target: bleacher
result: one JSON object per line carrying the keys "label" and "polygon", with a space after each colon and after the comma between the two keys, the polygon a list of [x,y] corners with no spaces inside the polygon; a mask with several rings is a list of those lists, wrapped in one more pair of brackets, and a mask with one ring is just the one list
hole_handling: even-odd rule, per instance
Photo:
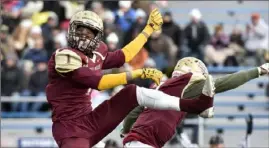
{"label": "bleacher", "polygon": [[[268,7],[269,5],[269,1],[245,1],[241,4],[236,1],[187,1],[189,2],[181,1],[168,1],[169,8],[167,9],[172,12],[174,20],[183,27],[189,22],[189,16],[187,15],[192,8],[197,8],[201,11],[203,20],[206,22],[211,33],[213,33],[214,26],[219,23],[223,23],[225,26],[225,32],[230,33],[235,26],[236,23],[240,29],[245,30],[245,25],[250,22],[251,13],[256,12],[260,13],[262,18],[268,23],[269,21],[269,11]],[[235,14],[231,17],[230,13],[234,13]]]}

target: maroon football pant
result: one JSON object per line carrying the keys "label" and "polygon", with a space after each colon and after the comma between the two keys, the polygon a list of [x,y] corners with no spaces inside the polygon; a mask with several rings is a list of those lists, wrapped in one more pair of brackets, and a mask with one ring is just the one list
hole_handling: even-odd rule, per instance
{"label": "maroon football pant", "polygon": [[[60,148],[88,148],[93,146],[100,141],[117,127],[128,114],[131,111],[138,106],[136,95],[136,85],[128,85],[110,99],[105,101],[96,108],[89,114],[79,118],[75,119],[76,121],[69,121],[74,123],[69,123],[65,130],[60,130],[59,128],[55,128],[54,134],[64,134],[60,132],[68,132],[72,131],[78,134],[74,134],[70,133],[71,137],[61,138],[61,140],[56,140]],[[88,136],[83,137],[86,133]],[[57,135],[53,137],[57,139]],[[84,128],[79,128],[82,127]],[[77,121],[77,125],[76,124]]]}

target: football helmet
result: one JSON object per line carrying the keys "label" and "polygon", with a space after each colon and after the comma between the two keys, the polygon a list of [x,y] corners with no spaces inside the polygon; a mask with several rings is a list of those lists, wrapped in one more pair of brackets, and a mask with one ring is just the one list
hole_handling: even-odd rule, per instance
{"label": "football helmet", "polygon": [[201,79],[206,79],[208,75],[208,71],[207,68],[204,63],[200,60],[196,58],[192,57],[186,57],[178,61],[177,65],[175,66],[174,71],[172,75],[173,76],[177,76],[185,74],[190,72],[194,74],[195,75],[200,75],[202,76]]}
{"label": "football helmet", "polygon": [[[98,45],[103,35],[103,22],[101,18],[95,13],[91,11],[87,10],[83,11],[80,11],[74,14],[71,19],[69,25],[67,36],[67,40],[70,47],[75,48],[81,51],[86,54],[90,53],[97,48]],[[95,33],[95,37],[93,38],[87,38],[83,36],[76,33],[78,26],[82,26],[90,29]]]}

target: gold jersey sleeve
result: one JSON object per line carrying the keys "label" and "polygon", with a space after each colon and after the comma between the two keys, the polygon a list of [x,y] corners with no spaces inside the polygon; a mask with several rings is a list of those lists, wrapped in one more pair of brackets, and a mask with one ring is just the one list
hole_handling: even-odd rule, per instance
{"label": "gold jersey sleeve", "polygon": [[74,52],[70,50],[64,49],[65,50],[57,51],[56,50],[55,59],[55,68],[57,72],[62,73],[67,73],[75,70],[81,67],[82,67],[82,60],[80,56]]}

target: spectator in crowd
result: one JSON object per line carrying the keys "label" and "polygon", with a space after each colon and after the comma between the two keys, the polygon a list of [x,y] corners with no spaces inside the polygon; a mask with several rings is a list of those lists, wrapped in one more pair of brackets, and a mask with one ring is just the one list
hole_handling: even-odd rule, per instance
{"label": "spectator in crowd", "polygon": [[148,41],[147,46],[148,46],[147,49],[149,50],[149,54],[154,60],[156,62],[157,68],[162,70],[166,68],[168,66],[173,66],[175,63],[176,54],[177,48],[172,39],[168,36],[162,33],[161,29],[160,31],[153,32],[152,34]]}
{"label": "spectator in crowd", "polygon": [[54,42],[54,46],[53,47],[55,48],[48,50],[47,48],[48,54],[48,60],[49,58],[56,50],[57,49],[65,47],[67,47],[66,32],[64,29],[64,28],[57,27],[53,29]]}
{"label": "spectator in crowd", "polygon": [[100,16],[102,20],[104,19],[105,11],[104,6],[103,8],[103,3],[100,1],[93,1],[91,5],[91,11],[95,12],[98,16]]}
{"label": "spectator in crowd", "polygon": [[57,21],[59,20],[60,22],[64,20],[65,20],[65,11],[64,7],[60,4],[60,1],[43,1],[43,10],[42,8],[41,12],[52,12],[53,16],[54,15],[53,17],[57,16]]}
{"label": "spectator in crowd", "polygon": [[229,38],[230,38],[230,43],[232,43],[236,44],[242,48],[244,48],[245,44],[242,32],[238,27],[234,27],[232,30],[232,32]]}
{"label": "spectator in crowd", "polygon": [[39,59],[41,60],[37,61],[36,70],[31,76],[30,78],[29,85],[29,89],[31,93],[31,96],[44,96],[45,90],[45,88],[48,82],[47,73],[47,60],[43,59]]}
{"label": "spectator in crowd", "polygon": [[222,137],[218,135],[214,136],[211,137],[209,142],[210,148],[224,148],[224,141]]}
{"label": "spectator in crowd", "polygon": [[6,57],[5,62],[1,70],[1,96],[11,96],[17,94],[21,91],[22,82],[23,78],[23,74],[21,70],[17,65],[17,56],[13,54],[8,54]]}
{"label": "spectator in crowd", "polygon": [[245,44],[242,32],[236,25],[233,29],[231,34],[229,38],[230,38],[230,43],[229,47],[234,49],[236,52],[236,56],[235,56],[237,63],[241,66],[243,66],[245,62],[245,52],[246,54],[244,47]]}
{"label": "spectator in crowd", "polygon": [[247,56],[250,57],[255,57],[256,62],[254,66],[264,63],[264,56],[266,51],[269,52],[269,30],[268,23],[267,25],[263,19],[262,19],[258,13],[253,13],[251,16],[251,24],[247,24],[246,29],[246,41],[245,45],[247,52]]}
{"label": "spectator in crowd", "polygon": [[[215,29],[213,36],[212,36],[210,44],[205,48],[205,60],[207,64],[220,65],[226,65],[226,63],[233,63],[233,66],[237,66],[238,64],[235,58],[235,52],[233,48],[229,48],[229,38],[224,32],[223,26],[220,24],[216,26]],[[231,64],[230,66],[232,66]]]}
{"label": "spectator in crowd", "polygon": [[119,1],[103,1],[103,4],[104,8],[108,9],[112,11],[114,11],[118,9],[119,9]]}
{"label": "spectator in crowd", "polygon": [[43,39],[42,34],[42,30],[40,26],[34,26],[33,28],[32,26],[27,40],[27,45],[29,49],[34,48],[36,40],[41,39]]}
{"label": "spectator in crowd", "polygon": [[[86,8],[84,7],[86,6],[85,3],[87,1],[59,1],[60,5],[64,8],[61,8],[63,13],[64,13],[64,18],[61,19],[60,17],[59,22],[63,22],[71,19],[72,15],[77,12],[80,11],[84,10],[84,8],[86,9],[90,9],[90,6]],[[93,1],[89,1],[87,2],[91,2]],[[64,19],[66,20],[63,20]]]}
{"label": "spectator in crowd", "polygon": [[41,1],[37,0],[39,1],[25,1],[24,0],[25,4],[21,11],[22,15],[32,16],[34,13],[38,13],[39,12],[43,9],[44,3],[45,2]]}
{"label": "spectator in crowd", "polygon": [[147,14],[151,13],[150,12],[149,8],[150,10],[150,3],[153,3],[150,1],[144,1],[138,0],[134,0],[132,4],[132,7],[137,10],[137,9],[141,9]]}
{"label": "spectator in crowd", "polygon": [[50,50],[54,49],[54,43],[53,38],[54,40],[53,32],[53,28],[55,28],[58,24],[58,16],[53,12],[49,12],[49,16],[47,22],[41,25],[43,40],[44,38],[44,48],[48,50]]}
{"label": "spectator in crowd", "polygon": [[[175,23],[172,17],[172,13],[170,11],[166,11],[163,16],[163,20],[164,22],[162,28],[163,33],[168,36],[171,37],[175,45],[177,46],[178,50],[178,55],[180,55],[180,50],[182,39],[182,33],[179,25]],[[180,58],[182,57],[180,56],[179,56]]]}
{"label": "spectator in crowd", "polygon": [[132,25],[130,29],[130,30],[125,33],[124,42],[123,44],[126,45],[131,41],[144,29],[146,22],[146,14],[142,9],[138,8],[136,11],[136,19],[134,23]]}
{"label": "spectator in crowd", "polygon": [[[29,82],[30,78],[33,73],[33,69],[34,65],[32,61],[28,60],[24,60],[22,66],[22,72],[23,76],[22,85],[21,89],[20,96],[31,96],[31,93],[29,89]],[[12,111],[19,111],[24,112],[29,111],[29,103],[27,102],[13,102],[11,108],[12,106]]]}
{"label": "spectator in crowd", "polygon": [[120,47],[122,45],[123,41],[121,41],[123,37],[122,38],[123,33],[121,29],[115,24],[115,16],[113,12],[109,10],[105,11],[105,12],[103,20],[104,18],[103,23],[104,21],[104,41],[105,39],[110,33],[114,32],[118,35],[119,39],[119,43],[118,43]]}
{"label": "spectator in crowd", "polygon": [[118,144],[115,140],[110,139],[106,141],[105,142],[105,147],[103,148],[120,148]]}
{"label": "spectator in crowd", "polygon": [[201,19],[202,19],[202,15],[200,11],[201,10],[194,8],[196,9],[192,9],[190,13],[191,20],[184,30],[184,36],[183,40],[184,47],[182,55],[183,57],[188,56],[192,56],[198,58],[203,61],[204,59],[204,50],[205,46],[209,43],[210,37],[209,32],[207,26]]}
{"label": "spectator in crowd", "polygon": [[118,49],[119,49],[118,42],[119,44],[119,39],[117,34],[113,32],[112,32],[106,37],[106,41],[108,48],[109,51],[114,51]]}
{"label": "spectator in crowd", "polygon": [[5,55],[10,54],[8,53],[13,54],[15,54],[14,49],[13,51],[11,44],[12,46],[12,43],[10,39],[10,35],[8,34],[8,30],[9,30],[8,26],[4,25],[1,25],[0,28],[0,39],[1,47],[0,45],[1,53],[1,61],[5,59]]}
{"label": "spectator in crowd", "polygon": [[[117,3],[120,1],[99,1],[102,2],[103,7],[106,9],[113,11],[115,11],[119,8],[119,4]],[[91,8],[93,1],[86,1],[85,6],[85,8],[86,10]]]}
{"label": "spectator in crowd", "polygon": [[3,20],[3,24],[7,25],[9,28],[9,33],[12,33],[16,27],[17,27],[21,20],[20,15],[21,17],[21,9],[22,9],[24,5],[24,1],[20,0],[16,0],[18,1],[1,1],[1,2],[3,9],[0,10],[2,10],[2,14],[1,16]]}
{"label": "spectator in crowd", "polygon": [[29,19],[26,19],[22,20],[18,26],[17,26],[12,34],[12,40],[13,44],[12,44],[13,46],[12,47],[16,52],[19,58],[21,58],[23,52],[27,42],[29,32],[30,32],[32,25],[32,21]]}
{"label": "spectator in crowd", "polygon": [[135,10],[132,7],[131,9],[132,1],[119,1],[119,8],[115,13],[116,18],[115,21],[116,25],[117,25],[124,31],[122,32],[127,32],[130,28],[132,24],[135,20],[136,14]]}
{"label": "spectator in crowd", "polygon": [[47,59],[47,53],[45,49],[44,48],[43,43],[43,39],[41,38],[37,39],[36,39],[34,44],[34,48],[26,50],[24,55],[23,58],[23,59],[27,60],[31,60],[32,62],[36,64],[39,60],[42,60],[47,61],[48,57]]}
{"label": "spectator in crowd", "polygon": [[[29,87],[30,95],[33,96],[45,96],[45,89],[48,82],[47,71],[47,60],[43,59],[39,59],[41,60],[37,61],[36,71],[31,75],[29,83]],[[35,102],[31,108],[30,111],[38,111],[41,107],[43,103],[41,102]]]}

